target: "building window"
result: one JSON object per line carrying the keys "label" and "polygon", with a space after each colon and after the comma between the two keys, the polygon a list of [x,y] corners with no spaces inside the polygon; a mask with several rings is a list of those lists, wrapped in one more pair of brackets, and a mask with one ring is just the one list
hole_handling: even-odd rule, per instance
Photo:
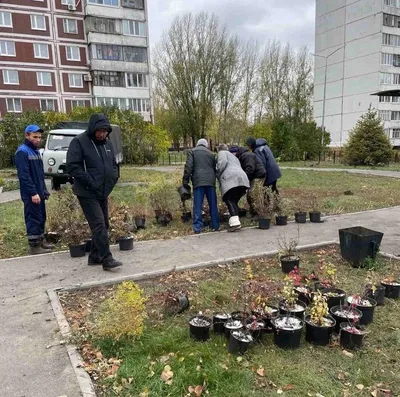
{"label": "building window", "polygon": [[124,74],[123,72],[101,71],[94,71],[93,73],[94,81],[94,85],[97,86],[120,87],[125,87],[125,83]]}
{"label": "building window", "polygon": [[118,0],[87,0],[88,5],[89,4],[104,5],[110,6],[114,6],[118,7]]}
{"label": "building window", "polygon": [[114,106],[120,109],[124,110],[128,109],[127,103],[127,99],[125,98],[121,98],[101,97],[97,97],[95,100],[97,106]]}
{"label": "building window", "polygon": [[75,19],[68,19],[64,18],[63,21],[63,27],[64,33],[73,34],[78,34],[77,20]]}
{"label": "building window", "polygon": [[83,87],[83,83],[82,74],[68,74],[69,86],[69,87],[74,88],[81,88]]}
{"label": "building window", "polygon": [[3,70],[3,83],[6,84],[19,85],[19,78],[18,71],[16,70]]}
{"label": "building window", "polygon": [[379,117],[380,117],[382,121],[390,121],[391,119],[391,111],[389,110],[380,110],[379,113]]}
{"label": "building window", "polygon": [[62,0],[61,3],[63,5],[75,5],[75,0]]}
{"label": "building window", "polygon": [[128,87],[141,88],[147,88],[148,86],[148,75],[140,73],[127,73],[127,85]]}
{"label": "building window", "polygon": [[393,129],[392,132],[392,138],[400,138],[400,129]]}
{"label": "building window", "polygon": [[150,100],[148,99],[129,99],[129,109],[135,112],[141,113],[142,112],[150,112]]}
{"label": "building window", "polygon": [[123,34],[125,35],[138,36],[146,37],[146,27],[144,22],[135,21],[131,20],[123,20]]}
{"label": "building window", "polygon": [[382,39],[382,43],[383,45],[399,47],[400,45],[400,36],[396,35],[383,33]]}
{"label": "building window", "polygon": [[65,47],[66,51],[66,59],[69,61],[80,61],[80,48],[76,46],[69,46]]}
{"label": "building window", "polygon": [[85,100],[71,100],[71,107],[72,109],[76,107],[85,107],[86,103],[85,104]]}
{"label": "building window", "polygon": [[144,0],[121,0],[121,3],[122,7],[132,8],[137,9],[144,9]]}
{"label": "building window", "polygon": [[400,111],[391,111],[391,115],[390,120],[393,121],[400,121]]}
{"label": "building window", "polygon": [[135,47],[125,46],[124,48],[123,46],[124,57],[124,61],[131,62],[146,63],[147,61],[147,49],[143,47]]}
{"label": "building window", "polygon": [[0,56],[16,56],[15,46],[15,42],[11,41],[8,41],[0,40]]}
{"label": "building window", "polygon": [[7,27],[12,28],[12,18],[11,13],[7,12],[0,12],[0,27]]}
{"label": "building window", "polygon": [[22,100],[19,98],[7,98],[6,103],[7,107],[7,111],[10,112],[21,113],[22,111]]}
{"label": "building window", "polygon": [[45,17],[42,15],[32,15],[30,16],[31,24],[31,29],[34,30],[46,30],[46,24]]}
{"label": "building window", "polygon": [[390,73],[380,73],[380,83],[383,84],[392,84],[392,74]]}
{"label": "building window", "polygon": [[114,20],[115,19],[103,18],[92,18],[92,21],[93,31],[101,33],[118,34],[120,33],[120,21]]}
{"label": "building window", "polygon": [[45,44],[34,43],[34,57],[37,58],[45,59],[49,59],[49,53],[48,46],[49,45]]}
{"label": "building window", "polygon": [[381,63],[383,65],[393,65],[393,54],[383,53],[382,52]]}
{"label": "building window", "polygon": [[41,111],[54,111],[56,110],[55,101],[54,99],[44,99],[40,100],[40,107]]}
{"label": "building window", "polygon": [[400,1],[398,0],[384,0],[384,5],[389,6],[400,8]]}
{"label": "building window", "polygon": [[96,45],[92,45],[92,56],[94,59],[107,60],[121,61],[123,60],[122,51],[122,46],[115,45],[95,44]]}
{"label": "building window", "polygon": [[37,82],[38,86],[52,86],[52,80],[51,73],[49,72],[36,72]]}

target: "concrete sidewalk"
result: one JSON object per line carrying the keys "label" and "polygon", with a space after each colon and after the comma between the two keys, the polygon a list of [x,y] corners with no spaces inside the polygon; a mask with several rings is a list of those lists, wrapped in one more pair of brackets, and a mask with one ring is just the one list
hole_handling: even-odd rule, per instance
{"label": "concrete sidewalk", "polygon": [[[172,269],[177,266],[190,265],[268,252],[278,249],[277,239],[284,231],[288,237],[297,235],[297,224],[290,224],[286,227],[274,227],[267,231],[249,228],[233,233],[226,232],[203,234],[174,239],[136,243],[133,252],[118,252],[114,246],[115,257],[123,261],[124,266],[114,273],[104,272],[101,267],[90,267],[86,265],[87,258],[70,258],[68,253],[63,253],[12,259],[0,260],[1,277],[0,284],[0,333],[0,397],[53,397],[62,396],[75,397],[81,395],[64,346],[59,345],[60,338],[57,325],[46,295],[46,290],[50,288],[72,286],[90,282],[106,281],[164,269]],[[338,239],[338,229],[359,225],[371,228],[385,233],[380,251],[392,254],[400,251],[398,242],[400,231],[396,219],[400,218],[400,206],[395,208],[329,217],[322,224],[310,224],[300,225],[300,246]]]}

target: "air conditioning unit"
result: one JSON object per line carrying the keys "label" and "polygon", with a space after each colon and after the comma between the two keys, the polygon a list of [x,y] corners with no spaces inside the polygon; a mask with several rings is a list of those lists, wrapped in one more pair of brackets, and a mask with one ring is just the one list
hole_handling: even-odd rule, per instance
{"label": "air conditioning unit", "polygon": [[92,76],[90,74],[85,74],[87,75],[84,75],[83,79],[85,80],[83,81],[90,82],[92,81]]}
{"label": "air conditioning unit", "polygon": [[68,4],[68,10],[71,11],[76,11],[76,5],[74,4]]}

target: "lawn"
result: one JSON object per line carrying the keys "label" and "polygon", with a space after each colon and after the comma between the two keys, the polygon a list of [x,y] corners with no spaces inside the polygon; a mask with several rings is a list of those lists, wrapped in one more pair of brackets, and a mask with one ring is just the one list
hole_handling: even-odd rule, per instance
{"label": "lawn", "polygon": [[377,167],[369,166],[352,166],[340,163],[339,161],[334,162],[332,161],[321,161],[318,165],[318,161],[289,161],[285,162],[279,162],[279,165],[283,167],[303,167],[322,168],[326,168],[349,169],[369,170],[390,171],[400,171],[400,163],[392,163],[387,166],[375,166]]}
{"label": "lawn", "polygon": [[[399,301],[386,299],[385,306],[376,307],[373,323],[368,326],[368,334],[362,350],[350,353],[340,349],[336,336],[328,347],[315,347],[304,341],[304,330],[300,348],[292,351],[283,350],[274,346],[272,334],[264,335],[261,342],[253,344],[246,355],[239,357],[228,353],[226,337],[211,333],[211,339],[203,344],[189,338],[188,319],[200,311],[208,317],[222,308],[227,312],[243,309],[243,298],[238,292],[242,283],[248,281],[251,273],[253,280],[270,286],[269,305],[278,302],[283,279],[278,258],[260,258],[252,260],[171,274],[157,279],[140,282],[147,298],[147,319],[143,334],[138,340],[98,338],[93,330],[96,310],[101,302],[113,293],[115,286],[72,292],[60,292],[60,298],[67,318],[74,332],[74,338],[84,358],[86,368],[94,380],[99,396],[150,396],[155,397],[196,396],[188,392],[190,387],[205,386],[201,396],[224,397],[273,396],[278,394],[294,397],[317,396],[333,397],[350,396],[398,396],[400,392],[400,322]],[[338,278],[336,286],[342,288],[349,294],[362,293],[367,273],[366,269],[353,269],[340,258],[337,246],[301,253],[300,270],[304,276],[315,270],[321,258],[336,265]],[[167,289],[187,291],[191,304],[189,311],[172,317],[165,314],[161,293]],[[377,278],[381,279],[387,272],[387,260],[379,259],[375,265]],[[173,373],[170,384],[160,378],[167,364]]]}
{"label": "lawn", "polygon": [[[283,176],[279,181],[281,196],[287,199],[287,211],[291,217],[297,209],[310,210],[310,197],[316,195],[320,208],[325,215],[355,212],[400,205],[400,179],[364,175],[346,174],[339,172],[319,173],[312,171],[283,170]],[[19,256],[27,254],[27,246],[25,236],[25,228],[23,218],[23,207],[20,201],[0,204],[0,258]],[[174,214],[174,219],[168,227],[163,227],[156,223],[152,209],[148,208],[147,228],[135,234],[137,241],[153,239],[167,239],[192,233],[191,225],[182,223],[179,212]],[[141,182],[151,183],[158,180],[167,180],[175,185],[179,185],[182,171],[175,171],[170,173],[122,167],[122,181]],[[134,206],[138,195],[147,196],[149,187],[145,186],[117,186],[111,196],[116,202]],[[55,204],[54,197],[50,197],[48,205],[48,211],[57,211]],[[256,224],[248,217],[242,219],[242,226],[252,226]],[[66,249],[66,246],[57,246],[56,250]],[[179,197],[176,192],[176,200],[179,205]],[[244,198],[240,205],[246,206]],[[226,223],[222,223],[222,229],[227,227]],[[187,206],[191,208],[191,202]]]}

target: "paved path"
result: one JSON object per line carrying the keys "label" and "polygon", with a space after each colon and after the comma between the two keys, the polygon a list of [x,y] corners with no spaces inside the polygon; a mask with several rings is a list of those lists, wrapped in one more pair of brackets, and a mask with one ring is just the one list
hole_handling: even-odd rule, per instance
{"label": "paved path", "polygon": [[[177,266],[196,264],[210,261],[223,260],[235,257],[263,253],[277,249],[277,238],[284,230],[288,237],[297,235],[297,224],[290,224],[284,228],[274,227],[267,231],[249,228],[233,233],[224,232],[204,234],[173,239],[137,243],[134,250],[130,252],[115,252],[115,256],[123,261],[124,266],[114,273],[104,272],[100,267],[87,267],[85,258],[71,259],[67,253],[63,253],[31,257],[0,260],[0,345],[0,397],[55,397],[59,396],[78,397],[80,393],[65,348],[57,344],[60,339],[56,322],[47,299],[46,290],[49,288],[78,285],[82,283],[104,281],[158,270],[171,269]],[[338,239],[338,229],[358,225],[372,228],[385,233],[381,250],[387,253],[395,253],[400,251],[399,243],[400,229],[396,220],[400,218],[400,206],[395,208],[329,217],[322,224],[310,224],[300,225],[300,245],[304,245]],[[56,345],[47,349],[47,345]]]}

